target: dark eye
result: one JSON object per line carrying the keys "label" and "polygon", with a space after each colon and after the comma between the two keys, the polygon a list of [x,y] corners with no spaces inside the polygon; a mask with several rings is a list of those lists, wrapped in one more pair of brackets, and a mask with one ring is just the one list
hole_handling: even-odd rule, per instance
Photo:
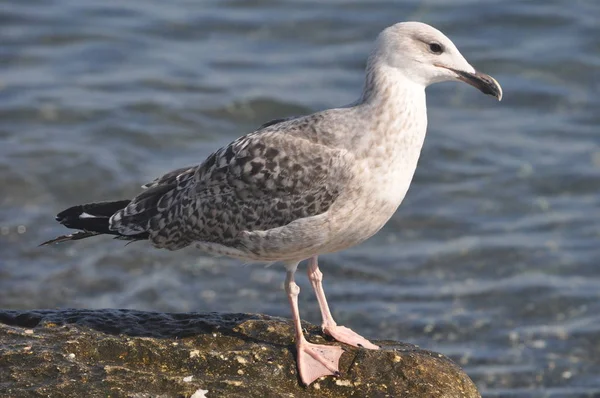
{"label": "dark eye", "polygon": [[443,48],[441,44],[434,42],[433,42],[429,44],[429,48],[432,53],[436,54],[440,54],[443,52]]}

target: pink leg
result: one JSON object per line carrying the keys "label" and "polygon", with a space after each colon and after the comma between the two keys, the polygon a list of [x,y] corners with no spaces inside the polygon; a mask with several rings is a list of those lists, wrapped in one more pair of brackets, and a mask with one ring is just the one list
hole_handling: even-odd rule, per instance
{"label": "pink leg", "polygon": [[370,349],[379,349],[379,347],[353,331],[343,326],[338,326],[334,320],[328,306],[322,284],[323,275],[318,266],[317,255],[309,259],[308,267],[307,271],[308,277],[315,292],[319,305],[323,321],[322,326],[323,331],[331,336],[338,341],[357,347],[362,347]]}
{"label": "pink leg", "polygon": [[306,386],[321,377],[330,375],[339,376],[339,359],[343,352],[342,348],[338,346],[319,345],[310,343],[304,337],[301,324],[298,306],[298,297],[300,289],[293,279],[298,263],[287,265],[287,270],[285,286],[286,291],[290,305],[295,329],[295,335],[297,354],[297,364],[301,380]]}

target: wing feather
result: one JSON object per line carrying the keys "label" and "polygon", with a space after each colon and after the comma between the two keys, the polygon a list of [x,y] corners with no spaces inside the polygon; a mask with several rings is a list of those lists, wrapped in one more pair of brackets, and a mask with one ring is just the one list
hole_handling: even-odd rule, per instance
{"label": "wing feather", "polygon": [[195,241],[212,242],[231,247],[238,247],[240,233],[273,229],[286,225],[296,220],[321,214],[329,209],[344,188],[345,183],[351,178],[347,151],[318,143],[301,134],[305,122],[297,118],[289,120],[279,120],[267,123],[257,131],[244,136],[210,155],[201,165],[172,171],[146,185],[148,189],[139,195],[124,209],[111,218],[111,228],[123,234],[138,233],[142,230],[148,232],[151,240],[156,246],[171,249],[184,247]]}

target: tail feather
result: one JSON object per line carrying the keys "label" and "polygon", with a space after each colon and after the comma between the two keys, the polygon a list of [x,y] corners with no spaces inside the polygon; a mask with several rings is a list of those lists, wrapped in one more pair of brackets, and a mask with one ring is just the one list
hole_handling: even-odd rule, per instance
{"label": "tail feather", "polygon": [[148,239],[148,232],[131,235],[124,235],[109,228],[109,221],[111,216],[120,210],[124,209],[130,202],[130,200],[120,200],[122,201],[101,202],[79,205],[71,207],[61,212],[56,216],[56,220],[68,228],[81,230],[72,234],[62,235],[58,237],[42,243],[40,246],[72,240],[78,240],[102,234],[116,235],[115,239],[136,240]]}

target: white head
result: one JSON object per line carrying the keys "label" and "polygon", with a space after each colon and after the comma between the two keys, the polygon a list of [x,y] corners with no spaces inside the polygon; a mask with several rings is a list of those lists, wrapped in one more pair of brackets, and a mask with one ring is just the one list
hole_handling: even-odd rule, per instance
{"label": "white head", "polygon": [[502,90],[497,81],[488,75],[477,72],[466,60],[448,37],[438,30],[426,24],[418,22],[402,22],[389,27],[382,31],[377,39],[375,48],[370,59],[370,63],[383,63],[387,66],[401,71],[404,76],[415,83],[424,87],[437,82],[461,80],[472,85],[484,93],[495,96],[500,101],[502,97]]}

